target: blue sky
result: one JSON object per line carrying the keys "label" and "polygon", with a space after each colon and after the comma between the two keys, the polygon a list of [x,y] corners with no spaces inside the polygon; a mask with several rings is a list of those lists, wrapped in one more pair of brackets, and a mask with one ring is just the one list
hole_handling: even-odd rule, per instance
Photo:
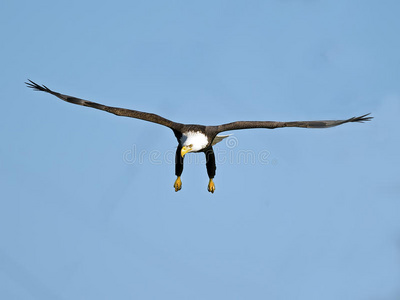
{"label": "blue sky", "polygon": [[[0,163],[0,299],[365,299],[397,300],[400,296],[400,198],[399,149],[400,79],[399,1],[277,1],[112,1],[6,1],[0,4],[2,100]],[[170,154],[175,152],[176,141],[171,131],[161,126],[66,103],[52,96],[27,89],[23,83],[28,78],[63,93],[106,104],[157,113],[178,122],[213,125],[239,120],[299,120],[342,119],[371,112],[375,120],[364,124],[348,124],[331,129],[313,130],[295,128],[238,131],[215,147],[218,158],[215,194],[207,193],[207,176],[202,154],[189,154],[182,178],[184,188],[176,194],[172,186],[175,178]]]}

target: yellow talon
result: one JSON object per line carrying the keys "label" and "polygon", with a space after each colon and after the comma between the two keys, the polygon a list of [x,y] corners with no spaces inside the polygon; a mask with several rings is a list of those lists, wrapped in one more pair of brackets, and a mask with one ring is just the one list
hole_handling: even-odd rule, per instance
{"label": "yellow talon", "polygon": [[175,192],[179,191],[179,189],[180,191],[182,187],[182,183],[180,177],[181,176],[178,176],[174,184]]}
{"label": "yellow talon", "polygon": [[215,189],[215,185],[212,179],[210,179],[209,182],[208,187],[208,191],[212,193],[214,193]]}

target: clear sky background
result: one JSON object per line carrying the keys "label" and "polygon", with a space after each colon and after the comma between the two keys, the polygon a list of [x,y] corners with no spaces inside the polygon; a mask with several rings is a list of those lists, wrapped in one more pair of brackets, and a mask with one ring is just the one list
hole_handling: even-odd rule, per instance
{"label": "clear sky background", "polygon": [[[315,0],[223,1],[5,1],[0,4],[1,59],[0,181],[0,299],[348,299],[389,300],[400,299],[400,124],[400,1]],[[202,154],[188,154],[182,179],[184,188],[176,194],[172,186],[175,179],[172,157],[177,143],[171,130],[161,126],[63,102],[50,95],[30,90],[23,85],[27,78],[61,92],[106,104],[157,113],[178,122],[214,125],[239,120],[300,120],[341,119],[372,112],[373,122],[317,130],[294,128],[235,131],[233,137],[215,146],[218,159],[215,194],[207,193],[208,179]]]}

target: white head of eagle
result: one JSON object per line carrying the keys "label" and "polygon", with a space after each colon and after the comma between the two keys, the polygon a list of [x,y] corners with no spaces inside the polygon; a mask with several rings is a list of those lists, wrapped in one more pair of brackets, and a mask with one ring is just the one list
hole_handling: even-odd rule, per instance
{"label": "white head of eagle", "polygon": [[182,137],[180,138],[180,142],[183,149],[185,149],[186,153],[189,152],[197,152],[203,150],[208,144],[209,146],[209,141],[206,135],[203,133],[199,131],[187,131],[189,132],[182,133]]}

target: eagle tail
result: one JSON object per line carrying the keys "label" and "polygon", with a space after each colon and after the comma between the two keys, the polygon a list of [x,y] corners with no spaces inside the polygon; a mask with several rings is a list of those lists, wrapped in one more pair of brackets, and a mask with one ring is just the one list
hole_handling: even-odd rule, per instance
{"label": "eagle tail", "polygon": [[217,135],[214,139],[212,143],[212,147],[213,146],[218,143],[222,141],[224,139],[232,135],[233,134],[228,134],[230,135],[219,135],[219,136]]}

